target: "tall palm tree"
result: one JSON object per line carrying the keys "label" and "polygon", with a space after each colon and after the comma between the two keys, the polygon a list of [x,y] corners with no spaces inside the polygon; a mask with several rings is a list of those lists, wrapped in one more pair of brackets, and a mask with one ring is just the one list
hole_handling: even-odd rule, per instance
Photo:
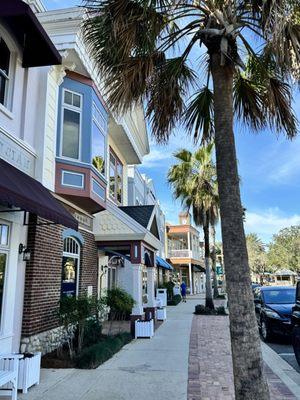
{"label": "tall palm tree", "polygon": [[168,181],[172,185],[175,198],[179,198],[187,209],[192,211],[194,221],[197,226],[202,226],[204,234],[205,263],[206,275],[206,296],[205,301],[206,307],[213,309],[214,307],[211,284],[210,249],[210,227],[215,225],[218,218],[218,197],[216,177],[216,170],[212,160],[213,143],[205,146],[193,153],[185,149],[181,150],[174,154],[177,161],[175,165],[171,166],[168,173]]}
{"label": "tall palm tree", "polygon": [[108,102],[115,112],[123,112],[143,100],[152,126],[153,135],[161,142],[166,142],[179,120],[197,140],[204,140],[215,135],[217,173],[218,178],[222,235],[226,273],[236,400],[269,399],[269,392],[262,370],[262,357],[252,298],[251,283],[243,221],[243,210],[241,202],[233,125],[235,116],[255,130],[270,126],[278,132],[284,131],[290,139],[296,135],[297,122],[291,107],[291,89],[289,85],[292,75],[298,80],[300,56],[299,0],[179,0],[175,1],[159,0],[84,0],[89,12],[84,24],[84,37],[103,80]]}

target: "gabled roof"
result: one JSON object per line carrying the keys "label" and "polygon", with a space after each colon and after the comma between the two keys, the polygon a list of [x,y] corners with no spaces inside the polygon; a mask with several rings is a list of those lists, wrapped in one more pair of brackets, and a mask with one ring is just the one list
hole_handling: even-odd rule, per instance
{"label": "gabled roof", "polygon": [[147,229],[153,213],[155,205],[145,205],[147,206],[141,205],[143,206],[123,206],[119,207],[120,209],[145,228]]}

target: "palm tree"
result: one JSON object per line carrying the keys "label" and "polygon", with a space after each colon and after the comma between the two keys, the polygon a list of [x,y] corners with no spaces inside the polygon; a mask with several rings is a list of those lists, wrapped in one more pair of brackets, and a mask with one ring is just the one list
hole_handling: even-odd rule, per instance
{"label": "palm tree", "polygon": [[255,130],[271,126],[276,132],[284,131],[290,139],[296,135],[297,122],[291,107],[291,89],[289,85],[292,75],[298,80],[300,59],[299,0],[293,0],[146,0],[85,0],[88,11],[83,30],[85,40],[94,59],[95,65],[102,77],[109,106],[116,112],[128,111],[135,104],[144,101],[147,116],[151,122],[153,134],[159,142],[166,142],[179,120],[196,139],[204,141],[214,135],[215,139],[217,172],[219,189],[221,222],[227,285],[236,400],[269,399],[269,392],[262,370],[262,357],[252,298],[251,283],[243,221],[243,210],[241,202],[233,125],[234,116]]}
{"label": "palm tree", "polygon": [[206,307],[213,309],[214,307],[211,284],[210,251],[210,227],[215,225],[218,218],[218,196],[216,178],[216,170],[212,160],[213,144],[209,144],[193,153],[185,149],[181,150],[174,154],[177,160],[176,164],[170,167],[168,174],[168,181],[172,185],[175,198],[180,198],[185,207],[192,210],[193,218],[196,225],[203,227],[204,237],[205,260],[206,278],[206,298],[205,303]]}

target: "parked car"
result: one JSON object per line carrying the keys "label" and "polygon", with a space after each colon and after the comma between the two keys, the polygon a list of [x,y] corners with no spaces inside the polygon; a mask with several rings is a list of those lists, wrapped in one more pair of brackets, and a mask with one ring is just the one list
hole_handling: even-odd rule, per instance
{"label": "parked car", "polygon": [[260,284],[256,283],[254,283],[252,282],[251,286],[252,288],[253,293],[255,289],[261,286]]}
{"label": "parked car", "polygon": [[273,334],[290,335],[292,331],[291,317],[293,308],[295,304],[296,287],[290,286],[270,286],[266,287],[259,287],[254,290],[254,297],[256,317],[263,341],[268,341],[272,338]]}
{"label": "parked car", "polygon": [[296,287],[295,306],[293,307],[292,314],[292,328],[293,326],[292,335],[292,342],[294,350],[295,356],[299,365],[300,365],[300,282],[298,282]]}

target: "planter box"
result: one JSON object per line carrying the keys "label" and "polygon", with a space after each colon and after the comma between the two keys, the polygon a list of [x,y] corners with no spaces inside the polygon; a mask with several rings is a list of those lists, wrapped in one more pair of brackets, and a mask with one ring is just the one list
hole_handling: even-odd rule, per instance
{"label": "planter box", "polygon": [[156,298],[159,302],[160,300],[160,307],[164,307],[167,306],[167,289],[157,289],[156,294]]}
{"label": "planter box", "polygon": [[135,338],[150,338],[154,336],[154,320],[152,319],[149,321],[145,321],[139,320],[135,321]]}
{"label": "planter box", "polygon": [[162,320],[162,321],[166,320],[167,316],[166,308],[165,307],[163,308],[158,308],[156,314],[157,320]]}
{"label": "planter box", "polygon": [[[40,373],[41,357],[41,353],[35,353],[33,357],[24,358],[22,354],[15,354],[19,357],[18,364],[18,377],[17,386],[19,390],[23,390],[21,391],[26,394],[29,388],[34,385],[38,385],[40,381]],[[11,361],[8,354],[8,357],[6,358],[3,357],[4,362],[3,366],[5,371],[10,369],[12,360]],[[9,384],[0,389],[11,389],[11,384]]]}
{"label": "planter box", "polygon": [[29,388],[34,385],[38,385],[40,381],[40,373],[41,357],[41,353],[39,352],[34,354],[34,356],[30,358],[24,358],[19,361],[18,387],[19,390],[23,390],[21,391],[26,394]]}

